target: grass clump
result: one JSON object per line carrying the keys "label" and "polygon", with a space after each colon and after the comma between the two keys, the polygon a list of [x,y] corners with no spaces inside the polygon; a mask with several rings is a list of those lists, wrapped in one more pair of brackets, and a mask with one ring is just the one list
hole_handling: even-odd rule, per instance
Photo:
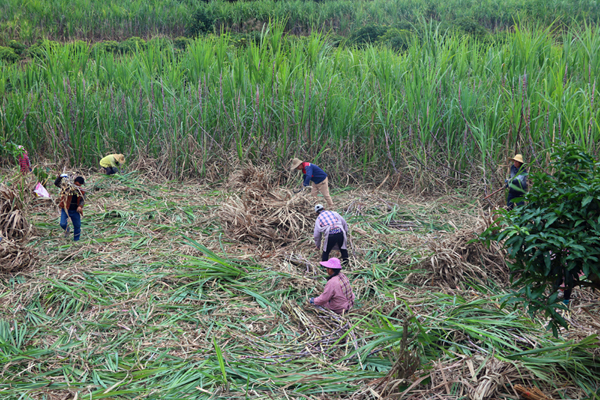
{"label": "grass clump", "polygon": [[5,62],[12,63],[18,61],[19,57],[15,52],[13,48],[0,46],[0,60],[4,61]]}

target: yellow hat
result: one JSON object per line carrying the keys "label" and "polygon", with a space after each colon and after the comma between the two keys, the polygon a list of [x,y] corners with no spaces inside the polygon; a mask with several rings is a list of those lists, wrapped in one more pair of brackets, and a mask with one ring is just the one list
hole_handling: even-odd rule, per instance
{"label": "yellow hat", "polygon": [[514,161],[515,161],[519,162],[523,164],[525,163],[521,154],[516,154],[513,158],[509,158],[509,160]]}
{"label": "yellow hat", "polygon": [[302,164],[302,161],[300,159],[294,158],[290,161],[290,170],[293,170],[297,168],[298,166]]}
{"label": "yellow hat", "polygon": [[114,155],[115,160],[120,164],[124,164],[125,162],[125,158],[123,154],[118,154]]}

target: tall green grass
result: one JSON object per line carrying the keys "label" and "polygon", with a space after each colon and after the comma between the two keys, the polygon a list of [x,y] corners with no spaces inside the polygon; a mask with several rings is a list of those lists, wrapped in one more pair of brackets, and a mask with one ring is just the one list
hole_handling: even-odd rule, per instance
{"label": "tall green grass", "polygon": [[543,0],[451,0],[440,2],[425,0],[377,0],[371,1],[327,0],[318,2],[302,0],[266,0],[229,2],[220,0],[206,3],[193,0],[113,0],[109,2],[97,0],[33,0],[25,2],[17,0],[4,0],[0,5],[0,45],[14,39],[31,43],[40,38],[51,38],[57,40],[85,39],[90,40],[122,39],[132,36],[168,35],[173,37],[185,34],[192,15],[197,8],[205,10],[216,19],[218,26],[223,25],[234,31],[260,29],[260,25],[272,19],[288,19],[288,28],[302,33],[314,28],[332,29],[337,32],[347,33],[367,23],[394,25],[403,22],[416,22],[420,17],[440,21],[451,21],[469,18],[492,30],[503,30],[514,25],[515,20],[521,19],[547,26],[558,21],[569,26],[574,21],[598,22],[600,18],[600,4],[591,0],[551,2]]}
{"label": "tall green grass", "polygon": [[383,174],[408,167],[416,184],[431,185],[430,175],[458,184],[492,182],[500,164],[516,150],[539,166],[544,160],[545,151],[556,142],[576,142],[595,152],[599,132],[596,78],[600,71],[600,36],[597,28],[587,26],[554,39],[548,30],[518,30],[504,41],[485,45],[469,38],[444,36],[435,24],[402,55],[377,46],[359,50],[332,47],[327,37],[315,32],[308,38],[285,37],[281,23],[266,30],[258,44],[250,43],[245,47],[233,46],[228,35],[195,40],[185,52],[177,52],[167,40],[155,40],[127,57],[96,51],[81,43],[48,47],[43,56],[26,65],[0,65],[0,132],[3,140],[25,145],[33,155],[94,167],[103,154],[114,151],[123,152],[131,158],[139,155],[160,158],[164,171],[176,177],[204,175],[209,164],[249,159],[281,166],[293,155],[327,163],[328,172],[360,179],[373,173]]}

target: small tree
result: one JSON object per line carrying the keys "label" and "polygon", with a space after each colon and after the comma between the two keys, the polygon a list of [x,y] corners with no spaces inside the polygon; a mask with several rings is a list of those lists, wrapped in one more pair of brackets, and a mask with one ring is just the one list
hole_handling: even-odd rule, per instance
{"label": "small tree", "polygon": [[553,154],[551,166],[552,174],[541,172],[530,174],[534,185],[525,197],[526,204],[511,211],[500,210],[498,221],[481,235],[486,241],[495,240],[501,243],[508,253],[512,287],[517,290],[507,301],[516,305],[525,304],[531,316],[541,313],[550,318],[549,326],[557,336],[559,326],[567,327],[567,323],[556,310],[564,308],[558,298],[559,288],[564,282],[564,289],[571,289],[577,286],[588,286],[600,288],[600,164],[578,146],[560,146]]}

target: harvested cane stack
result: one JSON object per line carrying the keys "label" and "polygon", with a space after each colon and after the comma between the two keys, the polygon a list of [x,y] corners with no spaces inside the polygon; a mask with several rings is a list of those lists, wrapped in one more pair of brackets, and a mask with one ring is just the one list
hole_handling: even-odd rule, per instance
{"label": "harvested cane stack", "polygon": [[23,205],[16,192],[3,185],[0,188],[0,236],[5,239],[22,240],[26,240],[29,236],[32,230],[32,226],[28,223],[23,214]]}
{"label": "harvested cane stack", "polygon": [[235,195],[229,198],[222,206],[219,213],[227,234],[231,239],[252,245],[257,250],[277,250],[286,245],[296,241],[310,233],[313,221],[309,221],[312,210],[312,204],[304,194],[294,194],[288,190],[275,188],[276,184],[275,174],[271,169],[256,167],[250,165],[233,173],[228,183],[230,187],[245,190],[241,196]]}
{"label": "harvested cane stack", "polygon": [[26,247],[26,243],[32,231],[32,227],[25,218],[23,212],[23,206],[16,192],[5,186],[0,186],[0,273],[5,273],[21,271],[31,266],[34,261],[34,256],[30,249]]}
{"label": "harvested cane stack", "polygon": [[226,201],[222,206],[219,214],[229,237],[235,240],[251,244],[266,250],[275,250],[296,241],[301,237],[308,234],[312,223],[308,220],[311,210],[311,203],[305,196],[299,195],[294,196],[290,191],[281,190],[276,193],[272,191],[263,191],[248,187],[241,197],[233,196]]}
{"label": "harvested cane stack", "polygon": [[490,249],[476,239],[486,228],[488,223],[484,218],[480,218],[474,228],[465,228],[451,234],[429,238],[426,244],[432,254],[421,261],[421,266],[429,272],[425,274],[412,274],[407,277],[407,281],[416,284],[456,288],[464,280],[485,281],[491,276],[498,282],[508,282],[508,269],[505,263],[505,256],[504,252],[497,243],[491,243]]}

